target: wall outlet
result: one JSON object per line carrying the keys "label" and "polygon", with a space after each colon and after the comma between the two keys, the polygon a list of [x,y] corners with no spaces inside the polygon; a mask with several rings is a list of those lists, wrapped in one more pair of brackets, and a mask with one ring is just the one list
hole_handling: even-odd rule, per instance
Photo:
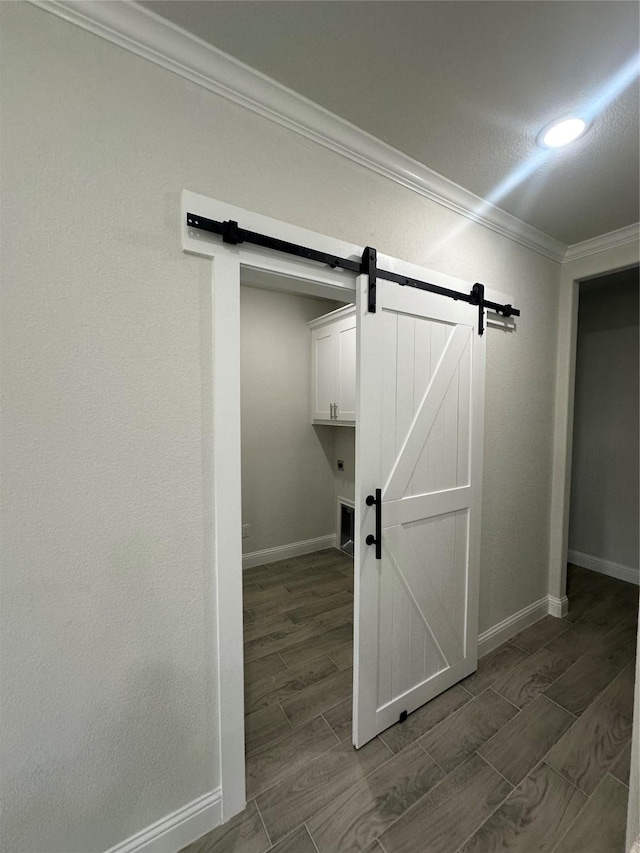
{"label": "wall outlet", "polygon": [[337,462],[337,470],[340,471],[344,471],[344,460],[338,459]]}
{"label": "wall outlet", "polygon": [[248,538],[249,536],[249,524],[243,524],[242,527],[242,538]]}

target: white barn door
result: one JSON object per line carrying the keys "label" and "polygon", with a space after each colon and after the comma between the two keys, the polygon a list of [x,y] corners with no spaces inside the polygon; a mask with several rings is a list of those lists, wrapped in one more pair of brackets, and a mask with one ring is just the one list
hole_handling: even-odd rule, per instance
{"label": "white barn door", "polygon": [[[483,425],[485,336],[477,335],[478,308],[431,293],[378,280],[376,313],[367,312],[367,277],[358,279],[358,408],[356,438],[356,519],[354,683],[354,745],[360,746],[476,669]],[[376,535],[376,511],[381,513],[380,559],[376,559],[376,545],[367,545],[365,539]],[[382,506],[367,506],[366,500],[380,489]],[[469,293],[469,283],[459,282],[456,289]]]}

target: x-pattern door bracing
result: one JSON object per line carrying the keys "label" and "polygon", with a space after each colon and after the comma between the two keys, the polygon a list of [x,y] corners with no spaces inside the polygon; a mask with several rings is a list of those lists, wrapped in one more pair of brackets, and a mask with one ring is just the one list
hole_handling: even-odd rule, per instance
{"label": "x-pattern door bracing", "polygon": [[[379,281],[377,313],[366,312],[366,278],[359,279],[359,408],[357,428],[357,496],[360,524],[356,562],[354,741],[358,746],[438,694],[476,669],[484,363],[484,338],[474,333],[478,313],[449,299]],[[365,544],[365,537],[374,531],[376,507],[366,507],[366,496],[381,488],[382,559],[376,560],[375,548]]]}

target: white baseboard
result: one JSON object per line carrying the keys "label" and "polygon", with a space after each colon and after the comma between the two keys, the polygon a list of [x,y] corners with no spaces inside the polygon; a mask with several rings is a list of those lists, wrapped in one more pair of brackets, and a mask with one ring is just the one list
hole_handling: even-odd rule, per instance
{"label": "white baseboard", "polygon": [[222,800],[221,789],[219,788],[200,797],[109,849],[106,853],[175,853],[221,824]]}
{"label": "white baseboard", "polygon": [[[109,849],[106,853],[174,853],[221,824],[221,788],[206,794]],[[546,615],[565,615],[567,603],[566,596],[561,599],[547,596],[521,610],[479,635],[478,640],[478,657],[482,657],[510,638]],[[335,534],[288,545],[256,552],[243,556],[243,568],[300,555],[335,546]]]}
{"label": "white baseboard", "polygon": [[578,551],[568,550],[567,561],[583,568],[597,572],[628,582],[640,585],[640,569],[631,567],[611,561],[585,554]]}
{"label": "white baseboard", "polygon": [[243,569],[294,557],[336,546],[336,534],[331,534],[324,536],[276,547],[253,552],[243,555],[242,564]]}
{"label": "white baseboard", "polygon": [[554,596],[548,595],[548,614],[558,618],[564,617],[568,612],[569,601],[566,595],[561,598],[558,598]]}
{"label": "white baseboard", "polygon": [[545,597],[531,604],[482,633],[478,636],[478,657],[482,657],[513,636],[539,620],[550,612],[548,596]]}

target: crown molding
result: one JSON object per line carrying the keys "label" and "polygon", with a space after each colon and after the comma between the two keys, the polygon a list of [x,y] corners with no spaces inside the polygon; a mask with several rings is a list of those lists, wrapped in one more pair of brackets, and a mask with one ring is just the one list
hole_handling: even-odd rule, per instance
{"label": "crown molding", "polygon": [[640,242],[640,223],[636,223],[573,245],[568,246],[562,263],[567,263],[606,251],[627,244]]}
{"label": "crown molding", "polygon": [[106,0],[75,2],[68,0],[30,0],[34,5],[254,112],[380,175],[553,260],[562,261],[565,257],[566,245],[538,230],[330,112],[133,2]]}

